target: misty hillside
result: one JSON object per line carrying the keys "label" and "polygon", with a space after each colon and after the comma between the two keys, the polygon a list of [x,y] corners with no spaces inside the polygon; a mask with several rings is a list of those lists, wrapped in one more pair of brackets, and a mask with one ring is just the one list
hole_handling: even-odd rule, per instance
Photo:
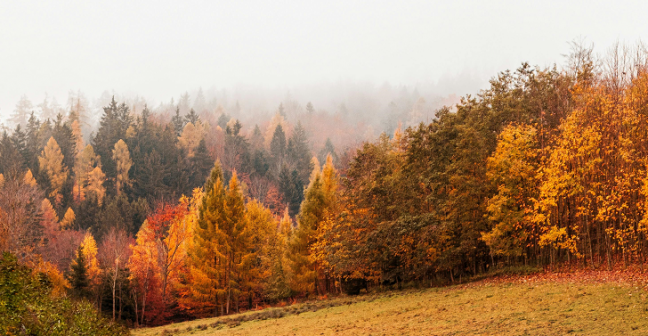
{"label": "misty hillside", "polygon": [[584,2],[472,2],[466,1],[330,2],[115,1],[99,4],[63,0],[49,3],[26,0],[0,4],[0,181],[0,335],[38,335],[329,334],[646,334],[645,312],[648,227],[648,49],[642,41],[648,31],[644,16],[648,3],[628,0],[614,5]]}

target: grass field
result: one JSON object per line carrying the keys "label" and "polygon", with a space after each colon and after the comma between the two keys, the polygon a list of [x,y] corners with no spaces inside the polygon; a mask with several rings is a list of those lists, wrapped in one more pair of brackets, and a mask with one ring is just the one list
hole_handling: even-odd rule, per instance
{"label": "grass field", "polygon": [[489,279],[465,285],[367,295],[354,298],[340,298],[279,308],[274,308],[222,318],[205,319],[153,328],[134,330],[134,335],[378,335],[561,335],[569,334],[594,335],[648,335],[648,307],[645,276],[630,275],[611,272],[547,274]]}

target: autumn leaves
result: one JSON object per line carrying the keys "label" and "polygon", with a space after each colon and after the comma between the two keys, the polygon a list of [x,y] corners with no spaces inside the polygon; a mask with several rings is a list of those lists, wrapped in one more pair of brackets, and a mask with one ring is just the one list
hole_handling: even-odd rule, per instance
{"label": "autumn leaves", "polygon": [[178,204],[161,204],[153,214],[148,216],[138,233],[128,265],[131,275],[131,284],[135,287],[139,324],[160,323],[178,314],[188,314],[194,316],[208,316],[229,314],[242,308],[250,309],[263,302],[274,302],[294,295],[323,292],[326,288],[318,288],[318,280],[324,271],[314,251],[321,225],[334,208],[338,179],[330,157],[321,172],[316,166],[295,228],[287,211],[280,220],[257,200],[246,198],[235,171],[226,185],[219,161],[215,166],[203,189],[196,189],[191,199],[182,197]]}

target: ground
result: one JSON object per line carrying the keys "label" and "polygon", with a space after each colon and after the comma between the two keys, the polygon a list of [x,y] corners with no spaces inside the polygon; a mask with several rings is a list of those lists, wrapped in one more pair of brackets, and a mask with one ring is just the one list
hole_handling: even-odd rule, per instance
{"label": "ground", "polygon": [[151,328],[134,330],[133,335],[151,335],[562,335],[566,334],[587,335],[648,335],[648,307],[646,286],[647,276],[642,272],[590,272],[543,273],[526,276],[505,276],[459,285],[440,288],[416,289],[360,296],[355,298],[340,298],[280,308],[274,308],[222,318],[205,319]]}

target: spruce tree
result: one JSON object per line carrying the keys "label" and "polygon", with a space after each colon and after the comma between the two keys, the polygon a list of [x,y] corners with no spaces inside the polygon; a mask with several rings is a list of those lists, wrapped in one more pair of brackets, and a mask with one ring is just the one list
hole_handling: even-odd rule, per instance
{"label": "spruce tree", "polygon": [[272,139],[270,143],[270,152],[276,164],[280,166],[282,165],[286,152],[286,139],[285,134],[282,127],[279,123],[275,129]]}
{"label": "spruce tree", "polygon": [[300,181],[303,185],[307,183],[311,172],[313,168],[311,161],[312,155],[309,148],[306,131],[301,124],[301,122],[298,122],[289,141],[289,149],[287,152],[288,160],[293,168],[297,170]]}
{"label": "spruce tree", "polygon": [[191,123],[195,125],[196,125],[199,120],[200,122],[200,119],[193,108],[192,108],[188,114],[184,117],[185,121],[185,125],[187,123]]}
{"label": "spruce tree", "polygon": [[78,297],[87,297],[89,284],[90,284],[88,276],[88,269],[83,250],[80,244],[76,252],[76,256],[71,266],[71,271],[69,275],[69,281],[74,295]]}

